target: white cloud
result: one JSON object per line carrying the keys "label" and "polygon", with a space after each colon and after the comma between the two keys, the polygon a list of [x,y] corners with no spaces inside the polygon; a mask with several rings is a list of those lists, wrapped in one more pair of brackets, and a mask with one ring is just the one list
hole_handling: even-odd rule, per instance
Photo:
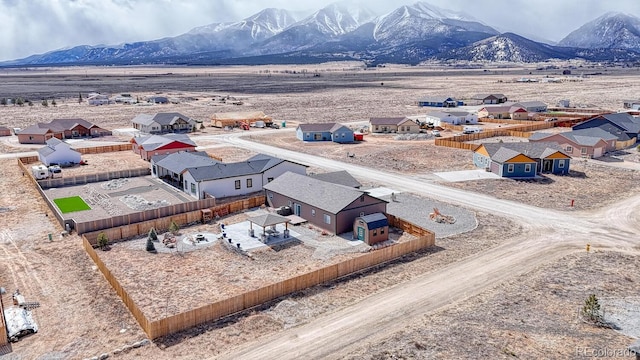
{"label": "white cloud", "polygon": [[[257,0],[0,0],[0,22],[4,40],[0,57],[1,61],[78,45],[118,44],[124,42],[142,41],[178,35],[198,26],[219,22],[236,21],[249,16],[267,7],[285,8],[300,13],[308,14],[334,1],[320,0],[312,3],[292,0],[272,0],[268,2]],[[427,2],[446,9],[461,10],[502,31],[509,31],[557,41],[586,22],[608,11],[618,11],[640,16],[640,3],[636,0],[615,0],[611,1],[591,0],[500,0],[485,1],[468,0],[428,0]],[[367,7],[382,14],[402,5],[414,3],[415,0],[390,1],[386,0],[359,0]]]}

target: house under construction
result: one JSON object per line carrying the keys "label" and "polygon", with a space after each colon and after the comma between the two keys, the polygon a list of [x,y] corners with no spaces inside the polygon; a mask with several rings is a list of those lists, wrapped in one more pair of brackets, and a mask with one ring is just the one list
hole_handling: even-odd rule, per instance
{"label": "house under construction", "polygon": [[271,117],[266,115],[261,111],[256,111],[254,112],[240,112],[218,113],[211,115],[212,122],[212,126],[220,128],[229,127],[239,127],[243,124],[254,125],[258,127],[263,127],[256,124],[267,126],[268,127],[272,126],[273,120]]}

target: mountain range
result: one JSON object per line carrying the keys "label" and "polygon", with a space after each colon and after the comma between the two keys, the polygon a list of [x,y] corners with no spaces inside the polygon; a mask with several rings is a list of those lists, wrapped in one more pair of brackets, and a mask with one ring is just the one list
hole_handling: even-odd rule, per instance
{"label": "mountain range", "polygon": [[555,45],[534,41],[512,33],[502,33],[464,13],[439,8],[424,2],[402,6],[381,17],[365,8],[334,3],[300,20],[295,19],[291,12],[281,9],[267,8],[241,21],[225,23],[217,23],[195,28],[183,35],[155,40],[104,46],[79,46],[0,63],[0,66],[51,65],[79,65],[178,64],[197,65],[230,64],[307,63],[333,60],[360,60],[372,64],[388,62],[414,64],[429,60],[449,61],[512,62],[537,62],[552,59],[582,59],[590,61],[628,62],[640,60],[640,18],[620,13],[608,13],[578,28]]}

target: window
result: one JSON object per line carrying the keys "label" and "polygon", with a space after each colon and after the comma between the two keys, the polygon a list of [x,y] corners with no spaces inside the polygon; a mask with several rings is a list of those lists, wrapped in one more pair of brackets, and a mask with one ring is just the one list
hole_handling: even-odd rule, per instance
{"label": "window", "polygon": [[558,165],[559,168],[564,168],[565,164],[565,160],[559,160]]}
{"label": "window", "polygon": [[361,195],[360,198],[360,202],[364,202],[365,200],[365,199],[364,195]]}
{"label": "window", "polygon": [[330,215],[326,214],[324,214],[324,222],[327,224],[331,224],[331,219]]}
{"label": "window", "polygon": [[582,155],[586,155],[588,152],[588,151],[586,147],[582,147],[581,149],[581,153]]}
{"label": "window", "polygon": [[196,193],[196,187],[194,183],[191,183],[191,193],[194,194]]}
{"label": "window", "polygon": [[571,153],[572,151],[573,153],[573,149],[572,146],[567,146],[566,149],[566,151]]}
{"label": "window", "polygon": [[246,179],[246,186],[247,188],[251,188],[252,186],[252,179]]}
{"label": "window", "polygon": [[377,234],[377,229],[374,229],[373,232],[373,236],[376,236]]}
{"label": "window", "polygon": [[381,227],[380,232],[381,235],[385,233],[385,229],[383,227],[382,229]]}
{"label": "window", "polygon": [[184,190],[186,191],[188,188],[188,183],[185,179],[184,184]]}
{"label": "window", "polygon": [[510,173],[514,172],[514,164],[508,164],[508,170],[506,170]]}
{"label": "window", "polygon": [[531,164],[525,164],[525,172],[531,172]]}
{"label": "window", "polygon": [[235,188],[236,190],[241,189],[241,181],[239,180],[235,180]]}
{"label": "window", "polygon": [[267,182],[270,182],[274,180],[274,178],[272,177],[268,177],[267,180]]}
{"label": "window", "polygon": [[315,216],[315,212],[316,214],[315,209],[313,209],[311,210],[311,214],[314,218]]}
{"label": "window", "polygon": [[153,175],[156,175],[157,173],[157,168],[155,164],[153,167]]}

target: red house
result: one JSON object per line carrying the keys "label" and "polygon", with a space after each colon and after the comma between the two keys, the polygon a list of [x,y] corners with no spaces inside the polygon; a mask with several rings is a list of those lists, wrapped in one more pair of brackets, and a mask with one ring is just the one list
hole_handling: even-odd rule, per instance
{"label": "red house", "polygon": [[149,161],[153,155],[169,154],[184,151],[190,152],[195,151],[196,144],[185,134],[168,134],[166,135],[153,135],[141,137],[135,137],[130,141],[132,144],[132,149],[136,154],[140,155],[142,159]]}

